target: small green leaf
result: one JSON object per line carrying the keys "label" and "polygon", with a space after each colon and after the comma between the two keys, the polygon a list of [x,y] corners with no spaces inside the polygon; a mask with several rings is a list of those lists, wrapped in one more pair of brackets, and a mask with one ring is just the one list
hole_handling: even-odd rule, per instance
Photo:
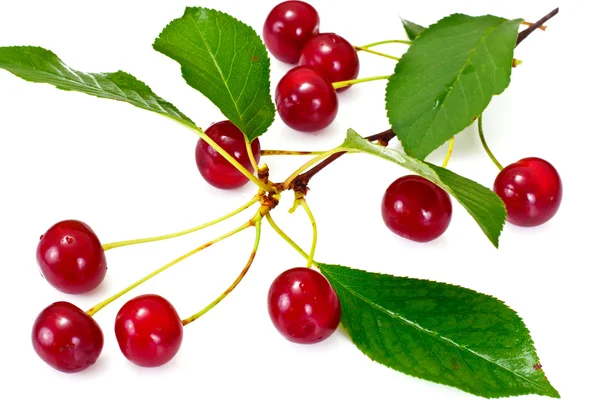
{"label": "small green leaf", "polygon": [[67,91],[76,91],[101,98],[110,99],[126,102],[140,108],[145,109],[166,116],[192,128],[196,129],[196,125],[173,105],[154,94],[148,86],[131,75],[121,71],[113,73],[87,73],[74,70],[68,66],[52,52],[43,48],[25,46],[27,47],[0,47],[0,67],[27,81],[54,85],[59,89]]}
{"label": "small green leaf", "polygon": [[275,119],[275,108],[270,95],[270,62],[266,48],[258,35],[253,29],[227,14],[215,10],[198,7],[194,8],[188,7],[182,17],[171,22],[160,34],[153,45],[154,49],[177,61],[181,66],[183,77],[189,85],[202,93],[214,103],[228,119],[238,126],[250,141],[264,133]]}
{"label": "small green leaf", "polygon": [[499,240],[507,215],[505,206],[501,199],[491,190],[473,181],[454,173],[449,170],[409,156],[401,152],[374,144],[363,138],[353,130],[349,128],[345,141],[340,147],[350,150],[356,150],[377,156],[402,166],[420,175],[436,184],[454,197],[469,213],[475,220],[492,243],[497,247]]}
{"label": "small green leaf", "polygon": [[408,155],[424,160],[429,154],[456,134],[468,127],[485,110],[493,95],[501,94],[508,86],[510,82],[514,49],[521,20],[508,20],[492,16],[473,17],[460,14],[454,14],[425,29],[416,39],[397,64],[395,72],[389,79],[386,92],[386,105],[389,121]]}
{"label": "small green leaf", "polygon": [[559,399],[559,393],[551,386],[542,369],[529,331],[518,314],[496,298],[454,285],[424,280],[372,273],[340,266],[320,264],[320,270],[329,281],[338,295],[342,306],[342,323],[355,345],[372,360],[409,375],[457,388],[466,392],[487,398],[496,398],[529,394],[538,394]]}
{"label": "small green leaf", "polygon": [[411,40],[415,40],[426,28],[420,25],[404,19],[401,19],[406,33],[409,39]]}

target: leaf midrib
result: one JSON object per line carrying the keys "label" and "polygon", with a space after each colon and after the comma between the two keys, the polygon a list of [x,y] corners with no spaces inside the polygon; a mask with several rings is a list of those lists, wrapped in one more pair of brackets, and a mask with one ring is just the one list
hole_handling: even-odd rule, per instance
{"label": "leaf midrib", "polygon": [[418,331],[442,340],[460,349],[471,353],[493,365],[495,365],[524,380],[530,383],[541,390],[545,393],[549,392],[546,387],[540,386],[540,384],[502,365],[497,363],[485,356],[479,353],[459,344],[448,338],[425,328],[414,322],[413,322],[398,314],[393,313],[378,305],[367,300],[366,298],[342,283],[341,281],[337,279],[331,274],[329,274],[330,278],[337,282],[348,291],[368,305],[377,310],[392,317],[396,317],[407,325],[414,328]]}
{"label": "leaf midrib", "polygon": [[429,125],[427,130],[423,136],[421,143],[425,141],[430,137],[431,129],[441,112],[445,107],[446,101],[455,88],[456,85],[462,76],[464,70],[471,61],[472,56],[482,43],[488,38],[491,33],[497,29],[502,25],[508,21],[506,19],[498,24],[492,27],[482,36],[478,42],[469,53],[469,54],[459,73],[452,83],[443,101],[440,105],[432,121]]}

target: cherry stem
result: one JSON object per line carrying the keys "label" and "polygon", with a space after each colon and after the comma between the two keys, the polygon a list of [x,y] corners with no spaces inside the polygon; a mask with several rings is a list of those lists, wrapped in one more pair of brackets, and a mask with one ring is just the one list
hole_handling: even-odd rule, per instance
{"label": "cherry stem", "polygon": [[87,311],[87,315],[92,316],[105,307],[122,296],[149,280],[160,273],[168,269],[174,265],[222,240],[232,236],[237,233],[249,227],[254,225],[254,221],[250,220],[239,227],[189,252],[165,265],[144,277],[116,294],[101,302]]}
{"label": "cherry stem", "polygon": [[558,14],[560,8],[556,8],[548,14],[535,23],[531,24],[528,28],[519,33],[515,47],[517,46],[526,38],[533,32],[537,29],[542,27],[546,22]]}
{"label": "cherry stem", "polygon": [[233,291],[243,279],[249,270],[255,258],[259,245],[261,234],[261,224],[262,216],[259,211],[252,221],[255,228],[255,240],[253,249],[245,266],[234,282],[223,293],[207,306],[195,314],[183,320],[182,323],[185,326],[195,321],[212,309]]}
{"label": "cherry stem", "polygon": [[389,79],[391,75],[385,75],[383,76],[376,76],[364,78],[335,82],[332,84],[335,90],[336,89],[337,89],[345,87],[356,84],[361,83],[379,80],[384,80]]}
{"label": "cherry stem", "polygon": [[446,168],[448,164],[451,157],[454,145],[454,138],[456,137],[452,136],[449,142],[449,146],[444,160],[442,166],[444,168]]}
{"label": "cherry stem", "polygon": [[286,155],[319,155],[325,153],[322,151],[301,151],[281,150],[261,150],[261,155],[264,156]]}
{"label": "cherry stem", "polygon": [[395,56],[369,49],[369,48],[362,46],[354,46],[355,50],[359,51],[363,51],[369,53],[383,57],[398,61],[400,58]]}
{"label": "cherry stem", "polygon": [[484,135],[482,123],[482,116],[478,116],[478,126],[479,136],[482,144],[486,152],[490,158],[494,163],[500,170],[503,170],[503,167],[496,158],[493,154],[488,146],[484,137]]}
{"label": "cherry stem", "polygon": [[[330,156],[314,167],[298,176],[294,181],[303,184],[305,187],[313,177],[315,175],[327,166],[337,159],[342,156],[346,152],[339,152]],[[377,141],[381,144],[387,146],[387,143],[396,136],[392,129],[387,130],[382,132],[365,138],[367,140],[372,141]]]}
{"label": "cherry stem", "polygon": [[396,43],[404,44],[408,45],[412,45],[412,41],[404,40],[383,40],[385,41],[380,41],[360,46],[354,46],[356,47],[365,48],[369,48],[385,44]]}
{"label": "cherry stem", "polygon": [[[266,218],[268,222],[278,235],[300,254],[304,258],[308,260],[309,254],[307,253],[294,241],[277,225],[269,213],[268,215],[267,213]],[[315,266],[319,267],[319,263],[313,260],[312,263]]]}
{"label": "cherry stem", "polygon": [[152,242],[164,240],[178,237],[201,230],[226,220],[244,211],[257,202],[261,196],[255,195],[251,200],[237,209],[221,217],[193,228],[192,228],[174,233],[160,236],[124,241],[109,243],[103,245],[103,249],[106,251],[117,248],[132,245]]}
{"label": "cherry stem", "polygon": [[[533,23],[524,21],[520,23],[522,24],[520,25],[524,25],[530,27],[535,24]],[[543,31],[544,31],[548,28],[546,26],[542,25],[543,26],[538,26],[537,28]]]}
{"label": "cherry stem", "polygon": [[313,263],[317,242],[317,226],[316,221],[312,212],[309,206],[304,197],[303,193],[296,192],[296,197],[293,208],[288,212],[293,213],[298,205],[302,206],[306,213],[311,223],[313,234],[313,236],[310,253],[307,260],[307,267],[311,268]]}
{"label": "cherry stem", "polygon": [[289,189],[294,180],[304,171],[320,161],[324,160],[328,157],[340,152],[346,151],[340,148],[334,148],[334,149],[324,152],[313,158],[307,162],[299,168],[287,178],[283,185],[284,190]]}
{"label": "cherry stem", "polygon": [[247,137],[244,134],[244,139],[246,148],[250,162],[254,170],[254,171],[258,171],[259,169],[256,159],[254,156],[251,146],[251,144]]}

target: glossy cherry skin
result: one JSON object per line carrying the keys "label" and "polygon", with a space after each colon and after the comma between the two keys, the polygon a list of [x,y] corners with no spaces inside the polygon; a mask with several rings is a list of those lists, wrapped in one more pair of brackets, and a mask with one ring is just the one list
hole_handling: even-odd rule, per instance
{"label": "glossy cherry skin", "polygon": [[76,373],[89,367],[96,362],[102,351],[104,343],[104,338],[101,329],[94,319],[73,304],[66,302],[56,302],[43,310],[37,317],[34,323],[31,335],[34,350],[42,360],[57,370],[66,373]]}
{"label": "glossy cherry skin", "polygon": [[395,180],[387,189],[382,200],[381,211],[384,222],[391,231],[404,238],[418,242],[429,242],[441,236],[449,226],[452,215],[452,205],[449,195],[437,185],[420,176],[414,175],[408,175]]}
{"label": "glossy cherry skin", "polygon": [[134,364],[144,367],[155,367],[163,365],[172,360],[179,350],[183,339],[183,325],[174,307],[166,299],[157,295],[148,294],[136,297],[126,303],[117,314],[115,325],[115,333],[120,348],[125,357]]}
{"label": "glossy cherry skin", "polygon": [[80,294],[89,292],[98,287],[104,279],[107,271],[107,264],[105,254],[100,241],[91,228],[83,222],[75,220],[64,220],[52,226],[41,236],[37,247],[36,256],[41,273],[48,282],[59,291],[70,294]]}
{"label": "glossy cherry skin", "polygon": [[[299,61],[299,65],[304,65],[312,67],[320,72],[331,82],[337,82],[355,79],[359,73],[360,65],[357,53],[353,46],[345,39],[340,36],[333,33],[321,33],[312,37],[306,44],[302,51]],[[337,89],[338,92],[346,90],[349,86]]]}
{"label": "glossy cherry skin", "polygon": [[273,281],[268,294],[268,307],[270,317],[275,327],[284,337],[293,342],[304,344],[311,344],[323,341],[334,333],[339,324],[341,316],[341,307],[339,299],[335,291],[325,277],[315,270],[306,268],[293,268],[282,273]]}
{"label": "glossy cherry skin", "polygon": [[552,218],[557,212],[562,200],[562,181],[556,169],[548,162],[540,158],[530,157],[525,158],[505,167],[497,176],[494,183],[493,190],[504,201],[507,211],[507,221],[515,225],[525,227],[531,227],[543,224]]}
{"label": "glossy cherry skin", "polygon": [[[239,171],[204,140],[199,139],[196,146],[195,155],[196,163],[199,171],[205,180],[213,186],[222,189],[233,189],[238,188],[246,184],[250,180]],[[211,125],[205,132],[207,135],[243,166],[251,172],[255,172],[249,158],[245,143],[244,135],[238,127],[229,120],[225,120]],[[260,155],[261,149],[259,140],[255,139],[251,144],[251,148],[257,163],[260,161]]]}
{"label": "glossy cherry skin", "polygon": [[297,63],[303,48],[306,43],[311,37],[319,32],[320,18],[315,8],[307,3],[300,1],[284,1],[273,8],[267,17],[263,26],[263,39],[267,48],[274,57],[283,62],[293,64]]}
{"label": "glossy cherry skin", "polygon": [[334,121],[338,111],[338,101],[336,92],[331,83],[324,75],[310,67],[304,66],[299,66],[292,69],[282,77],[276,88],[275,97],[278,113],[285,124],[296,130],[304,132],[314,132],[324,129]]}

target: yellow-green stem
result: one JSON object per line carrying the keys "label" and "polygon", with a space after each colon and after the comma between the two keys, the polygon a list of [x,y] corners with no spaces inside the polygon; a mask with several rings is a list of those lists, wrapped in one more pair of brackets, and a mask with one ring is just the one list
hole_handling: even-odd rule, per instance
{"label": "yellow-green stem", "polygon": [[247,262],[240,274],[227,290],[207,306],[195,314],[183,320],[182,323],[185,326],[201,317],[217,305],[235,289],[245,276],[250,268],[253,262],[257,252],[260,240],[261,230],[261,222],[262,216],[258,213],[254,220],[253,220],[256,232],[254,246]]}
{"label": "yellow-green stem", "polygon": [[[267,220],[276,233],[293,248],[304,258],[308,260],[309,254],[307,253],[295,242],[277,225],[269,213],[266,216]],[[313,260],[312,264],[318,268],[319,268],[319,263]]]}
{"label": "yellow-green stem", "polygon": [[442,165],[443,168],[446,168],[449,162],[450,158],[451,157],[454,145],[454,137],[455,136],[451,137],[446,155]]}
{"label": "yellow-green stem", "polygon": [[384,80],[388,79],[392,75],[385,75],[383,76],[376,76],[364,78],[355,79],[351,80],[335,82],[332,84],[335,90],[341,88],[360,83],[373,81],[380,80]]}
{"label": "yellow-green stem", "polygon": [[117,248],[132,245],[152,242],[164,240],[178,237],[201,230],[226,220],[236,215],[249,208],[259,200],[259,196],[254,196],[251,200],[239,208],[219,218],[201,225],[189,229],[174,233],[165,235],[131,240],[115,242],[102,245],[105,251]]}
{"label": "yellow-green stem", "polygon": [[317,226],[316,221],[312,212],[305,199],[303,198],[299,200],[300,204],[304,209],[308,216],[311,223],[313,233],[313,237],[310,251],[309,256],[307,260],[307,264],[308,268],[311,268],[313,263],[317,242]]}
{"label": "yellow-green stem", "polygon": [[383,40],[385,41],[380,41],[360,46],[359,47],[365,48],[369,48],[385,44],[396,43],[405,44],[410,46],[412,43],[411,41],[403,40]]}
{"label": "yellow-green stem", "polygon": [[339,152],[348,151],[340,148],[337,148],[324,152],[308,161],[304,165],[299,168],[287,178],[283,185],[284,189],[288,189],[291,184],[297,176],[312,166],[334,154]]}
{"label": "yellow-green stem", "polygon": [[249,221],[237,228],[191,251],[165,265],[158,269],[112,296],[96,305],[87,311],[88,316],[92,316],[105,307],[122,296],[164,271],[176,264],[212,245],[231,236],[253,225],[253,221]]}
{"label": "yellow-green stem", "polygon": [[394,56],[385,53],[379,52],[363,46],[354,46],[355,50],[359,51],[363,51],[369,53],[383,57],[398,61],[401,58]]}
{"label": "yellow-green stem", "polygon": [[262,156],[266,156],[287,155],[319,155],[325,153],[322,151],[302,151],[280,150],[262,150],[261,153]]}
{"label": "yellow-green stem", "polygon": [[479,136],[484,149],[492,161],[499,169],[499,170],[503,170],[503,167],[496,158],[493,154],[488,146],[486,141],[484,137],[484,135],[482,123],[482,116],[478,116],[478,126]]}
{"label": "yellow-green stem", "polygon": [[259,170],[259,168],[255,157],[254,156],[250,142],[246,136],[244,136],[244,137],[246,148],[250,162],[255,172]]}

